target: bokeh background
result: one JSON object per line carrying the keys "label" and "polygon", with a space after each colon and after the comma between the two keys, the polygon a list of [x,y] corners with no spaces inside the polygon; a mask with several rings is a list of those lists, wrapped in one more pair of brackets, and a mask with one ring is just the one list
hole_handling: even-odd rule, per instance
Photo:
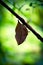
{"label": "bokeh background", "polygon": [[[36,37],[31,31],[27,33],[29,34],[28,35],[25,41],[20,45],[17,44],[17,42],[15,38],[15,29],[18,22],[18,19],[5,8],[1,5],[0,6],[0,65],[43,65],[43,43],[38,39]],[[32,26],[35,31],[37,31],[43,38],[43,0],[3,0],[8,6],[9,4],[9,8],[10,6],[15,12],[26,20],[28,24]]]}

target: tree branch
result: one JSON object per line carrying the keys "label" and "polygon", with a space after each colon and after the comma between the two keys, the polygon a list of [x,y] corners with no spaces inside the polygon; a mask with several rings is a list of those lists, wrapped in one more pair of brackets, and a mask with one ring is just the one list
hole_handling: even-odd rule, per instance
{"label": "tree branch", "polygon": [[0,4],[10,11],[14,16],[20,20],[20,22],[22,22],[33,34],[42,42],[43,42],[43,38],[33,29],[30,25],[26,23],[24,19],[21,17],[15,12],[5,3],[1,0],[0,0]]}

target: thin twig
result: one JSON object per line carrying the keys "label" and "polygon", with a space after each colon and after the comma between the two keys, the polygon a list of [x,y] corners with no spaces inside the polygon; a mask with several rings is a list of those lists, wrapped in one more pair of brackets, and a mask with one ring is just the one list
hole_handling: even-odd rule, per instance
{"label": "thin twig", "polygon": [[10,11],[14,16],[20,20],[20,22],[22,22],[33,34],[42,42],[43,42],[43,38],[33,29],[30,25],[26,23],[24,19],[21,17],[15,12],[5,3],[1,0],[0,0],[0,4]]}

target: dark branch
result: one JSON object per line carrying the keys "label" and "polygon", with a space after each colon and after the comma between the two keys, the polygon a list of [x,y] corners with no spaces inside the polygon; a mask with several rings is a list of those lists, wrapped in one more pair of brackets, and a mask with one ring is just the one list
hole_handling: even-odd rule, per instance
{"label": "dark branch", "polygon": [[15,12],[5,3],[1,0],[0,0],[0,4],[10,11],[13,15],[21,21],[32,33],[42,42],[43,42],[43,38],[33,29],[30,25],[26,23],[24,19],[21,17]]}

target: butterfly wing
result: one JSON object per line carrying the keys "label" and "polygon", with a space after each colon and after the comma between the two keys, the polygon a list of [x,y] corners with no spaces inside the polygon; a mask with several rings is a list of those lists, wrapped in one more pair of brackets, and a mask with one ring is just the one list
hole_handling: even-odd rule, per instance
{"label": "butterfly wing", "polygon": [[24,42],[24,41],[26,38],[28,34],[28,30],[27,29],[24,25],[19,22],[18,23],[15,30],[16,32],[15,38],[16,38],[18,45],[19,45]]}

